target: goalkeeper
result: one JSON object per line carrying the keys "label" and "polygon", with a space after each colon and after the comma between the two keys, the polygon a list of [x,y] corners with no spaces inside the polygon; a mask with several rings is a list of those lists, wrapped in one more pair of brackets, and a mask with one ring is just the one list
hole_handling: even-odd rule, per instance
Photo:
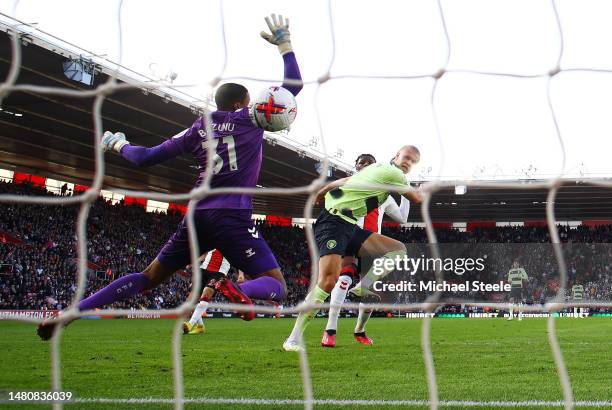
{"label": "goalkeeper", "polygon": [[[228,83],[219,86],[215,94],[216,110],[210,114],[213,135],[207,136],[206,118],[200,116],[190,128],[157,146],[150,148],[130,144],[122,133],[105,132],[101,142],[106,151],[114,151],[133,164],[140,167],[152,166],[184,154],[190,154],[198,164],[198,187],[204,179],[208,161],[208,149],[213,149],[215,156],[213,174],[210,180],[210,188],[255,188],[261,171],[264,130],[253,120],[253,111],[249,109],[250,97],[247,89],[240,84]],[[217,289],[233,303],[251,304],[250,298],[284,300],[286,292],[285,280],[275,257],[264,239],[257,231],[252,219],[252,194],[227,194],[207,196],[198,200],[193,215],[196,237],[201,253],[218,248],[231,264],[254,278],[250,283],[248,293],[243,291],[229,280],[221,280]],[[190,236],[185,217],[173,235],[146,269],[124,275],[97,292],[80,301],[77,308],[81,311],[90,310],[129,298],[156,287],[190,262]],[[265,20],[271,32],[261,34],[264,39],[278,47],[284,63],[284,87],[295,96],[302,88],[299,68],[291,46],[288,20],[274,14]],[[37,332],[43,340],[50,339],[58,322],[46,321],[39,325]],[[254,315],[248,311],[241,314],[243,319],[250,320]],[[222,123],[223,127],[212,127]]]}

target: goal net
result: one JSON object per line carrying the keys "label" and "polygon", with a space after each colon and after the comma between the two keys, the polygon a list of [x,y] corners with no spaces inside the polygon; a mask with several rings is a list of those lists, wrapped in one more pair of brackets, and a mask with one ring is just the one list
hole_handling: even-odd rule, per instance
{"label": "goal net", "polygon": [[[199,187],[186,194],[169,194],[145,191],[121,190],[116,192],[127,196],[167,202],[189,200],[186,221],[190,238],[195,238],[194,212],[197,201],[211,194],[223,192],[285,196],[308,194],[303,216],[305,221],[312,221],[317,190],[324,186],[334,153],[329,152],[324,118],[329,114],[320,110],[326,86],[348,78],[379,81],[398,80],[428,80],[429,107],[432,116],[434,141],[428,141],[436,150],[438,162],[419,189],[423,196],[421,210],[429,245],[423,252],[433,259],[442,259],[452,251],[439,245],[431,214],[435,194],[454,187],[529,190],[547,189],[546,219],[551,245],[546,251],[557,266],[558,285],[545,303],[526,306],[524,311],[556,313],[570,307],[612,307],[611,301],[568,301],[566,297],[570,287],[567,262],[555,218],[555,199],[559,190],[566,184],[576,183],[611,188],[612,182],[604,179],[567,177],[567,152],[561,118],[555,107],[553,87],[556,79],[567,73],[611,74],[612,70],[586,67],[563,68],[565,27],[559,14],[559,1],[538,2],[548,9],[549,19],[544,25],[549,31],[546,35],[557,40],[555,63],[544,67],[537,73],[514,72],[492,62],[487,70],[452,68],[449,63],[454,50],[453,36],[446,17],[446,7],[461,7],[461,2],[432,2],[439,26],[431,28],[439,39],[444,56],[436,70],[418,67],[422,74],[408,75],[390,70],[391,74],[371,75],[361,68],[357,74],[334,74],[334,62],[344,56],[337,51],[339,41],[351,41],[335,31],[335,1],[326,3],[326,17],[329,40],[324,46],[329,53],[328,63],[316,80],[305,81],[313,93],[316,103],[310,114],[319,132],[318,146],[326,155],[319,170],[319,176],[310,185],[291,188],[210,188],[214,152],[208,151],[207,177]],[[445,164],[454,155],[443,135],[447,127],[439,113],[439,107],[445,104],[444,81],[452,76],[468,81],[481,78],[489,80],[508,78],[536,85],[544,90],[545,111],[553,125],[555,144],[550,150],[558,154],[558,170],[542,180],[534,183],[477,180],[446,180],[444,170]],[[45,197],[2,194],[0,200],[3,204],[77,205],[79,209],[76,232],[78,247],[78,278],[72,304],[56,321],[63,323],[94,313],[77,309],[78,302],[85,296],[87,277],[87,225],[91,207],[101,194],[105,172],[105,159],[99,138],[105,130],[101,109],[106,99],[121,90],[144,88],[140,82],[118,82],[122,51],[120,51],[116,74],[91,91],[20,84],[22,46],[37,36],[36,28],[12,18],[8,31],[12,39],[12,51],[10,72],[0,85],[0,101],[15,92],[27,92],[39,95],[69,97],[79,99],[94,99],[92,136],[95,148],[95,176],[89,188],[78,195],[67,197]],[[483,406],[484,402],[453,402],[440,400],[431,337],[432,314],[450,303],[480,308],[508,310],[508,301],[477,300],[467,295],[450,300],[442,289],[433,288],[420,299],[380,302],[369,307],[404,312],[416,311],[424,313],[421,329],[422,359],[425,365],[429,397],[427,401],[392,401],[377,403],[381,405],[418,406],[426,405],[433,409],[445,406]],[[556,315],[550,314],[547,319],[548,339],[563,392],[563,400],[559,402],[495,402],[501,406],[551,406],[562,405],[567,409],[580,405],[608,406],[612,404],[575,402],[571,383],[556,332]],[[176,409],[182,409],[186,403],[195,402],[185,399],[181,350],[182,318],[193,309],[199,295],[194,293],[177,308],[155,311],[161,315],[178,315],[172,339],[174,398],[159,403],[172,403]],[[308,350],[299,352],[303,389],[303,400],[207,399],[199,403],[241,405],[256,404],[303,404],[307,410],[321,404],[350,406],[362,404],[378,405],[372,402],[321,400],[314,396],[308,359]],[[377,46],[390,48],[372,50],[373,55],[363,54],[368,68],[390,55],[401,53],[397,39],[385,38],[385,21],[373,21],[364,30],[367,36],[376,37]],[[249,78],[226,72],[227,60],[230,53],[225,41],[228,23],[223,15],[224,1],[219,3],[221,33],[216,34],[223,39],[225,57],[218,73],[208,81],[210,90],[222,81],[238,79],[255,82],[269,82],[267,78]],[[60,348],[62,328],[58,326],[51,341],[52,389],[62,391]],[[319,260],[311,224],[307,222],[305,228],[311,261]],[[433,282],[442,283],[450,278],[442,265],[433,264],[430,270]],[[212,135],[210,116],[212,106],[207,100],[198,107],[207,119],[208,135]],[[117,24],[115,29],[120,45],[122,40],[122,1],[116,11]],[[101,316],[130,315],[132,310],[109,309],[94,312]],[[310,310],[314,305],[302,303],[295,307],[281,309],[286,315]],[[197,241],[190,241],[192,266],[198,266],[199,252]],[[245,311],[244,305],[213,304],[209,307]],[[280,309],[270,306],[255,306],[257,313],[277,313]],[[364,97],[364,105],[379,105],[376,94]],[[313,262],[310,283],[311,289],[317,281],[317,264]],[[199,288],[201,278],[196,269],[192,279],[194,288]],[[167,87],[168,83],[145,84],[151,90]],[[377,132],[363,117],[360,121],[373,135]],[[358,310],[359,304],[345,303],[342,308]],[[387,186],[388,191],[402,193],[397,187]],[[55,403],[54,408],[63,408],[63,403]],[[478,155],[486,156],[490,152],[482,151]],[[38,323],[38,319],[20,319]],[[378,187],[364,184],[365,189]],[[329,310],[329,303],[320,307]],[[294,21],[300,16],[291,16]]]}

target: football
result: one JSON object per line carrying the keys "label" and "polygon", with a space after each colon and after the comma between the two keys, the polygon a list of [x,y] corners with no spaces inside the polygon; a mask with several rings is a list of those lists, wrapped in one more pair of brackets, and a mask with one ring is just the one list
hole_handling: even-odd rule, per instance
{"label": "football", "polygon": [[266,89],[261,92],[252,104],[251,109],[252,117],[257,126],[265,130],[274,132],[288,129],[295,119],[297,112],[297,107],[295,99],[292,93],[283,87],[274,86]]}

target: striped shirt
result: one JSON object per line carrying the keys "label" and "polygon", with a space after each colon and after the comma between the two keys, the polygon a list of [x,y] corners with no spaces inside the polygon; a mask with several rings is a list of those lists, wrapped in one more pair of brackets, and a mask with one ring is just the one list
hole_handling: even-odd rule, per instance
{"label": "striped shirt", "polygon": [[230,266],[229,262],[224,257],[220,251],[214,249],[206,254],[205,258],[201,265],[201,268],[208,271],[221,273],[225,275],[228,273]]}
{"label": "striped shirt", "polygon": [[574,299],[583,299],[584,295],[584,287],[581,285],[575,285],[571,287],[573,298]]}
{"label": "striped shirt", "polygon": [[385,213],[395,221],[402,224],[407,222],[410,206],[410,201],[402,196],[401,199],[401,203],[398,207],[396,200],[390,195],[385,202],[378,207],[372,210],[365,216],[358,219],[357,225],[361,228],[371,232],[377,233],[381,232],[383,218]]}
{"label": "striped shirt", "polygon": [[523,286],[523,281],[527,280],[528,278],[526,271],[522,268],[512,268],[508,273],[508,280],[513,288],[522,288]]}

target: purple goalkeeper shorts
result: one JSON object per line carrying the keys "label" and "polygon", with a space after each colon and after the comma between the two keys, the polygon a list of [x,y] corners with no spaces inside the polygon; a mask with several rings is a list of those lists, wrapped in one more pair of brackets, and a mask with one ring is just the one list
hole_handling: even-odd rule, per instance
{"label": "purple goalkeeper shorts", "polygon": [[[279,267],[274,255],[251,219],[252,210],[247,209],[203,209],[194,211],[194,222],[201,254],[217,248],[229,262],[233,266],[241,270],[247,275],[254,276]],[[177,270],[191,263],[186,217],[184,218],[176,231],[163,247],[157,258],[164,267],[170,270]]]}

